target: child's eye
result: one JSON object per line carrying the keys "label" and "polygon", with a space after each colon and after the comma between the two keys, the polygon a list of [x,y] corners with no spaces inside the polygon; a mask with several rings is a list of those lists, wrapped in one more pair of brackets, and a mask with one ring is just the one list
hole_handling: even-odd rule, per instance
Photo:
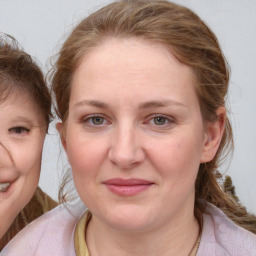
{"label": "child's eye", "polygon": [[10,128],[9,131],[11,133],[17,134],[21,134],[29,132],[29,129],[22,127],[12,127],[14,128]]}

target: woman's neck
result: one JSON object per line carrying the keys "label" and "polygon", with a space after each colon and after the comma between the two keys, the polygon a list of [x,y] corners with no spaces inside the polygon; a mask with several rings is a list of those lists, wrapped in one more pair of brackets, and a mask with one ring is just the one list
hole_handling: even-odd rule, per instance
{"label": "woman's neck", "polygon": [[199,236],[199,224],[193,214],[190,216],[179,216],[171,221],[168,222],[154,230],[148,230],[141,232],[130,232],[117,230],[110,228],[95,218],[92,218],[88,226],[86,237],[87,245],[91,256],[104,256],[102,255],[123,256],[168,256],[172,255],[179,256],[188,256],[193,248]]}

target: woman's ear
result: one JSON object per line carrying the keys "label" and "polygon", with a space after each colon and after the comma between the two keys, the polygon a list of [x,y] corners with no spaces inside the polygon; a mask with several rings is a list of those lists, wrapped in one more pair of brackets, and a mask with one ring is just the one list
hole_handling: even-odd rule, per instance
{"label": "woman's ear", "polygon": [[66,141],[64,132],[65,132],[64,126],[62,122],[58,122],[56,125],[56,129],[58,130],[62,144],[65,151],[66,151]]}
{"label": "woman's ear", "polygon": [[210,162],[215,156],[219,147],[224,132],[225,126],[226,115],[226,111],[224,107],[220,107],[219,109],[218,107],[217,114],[216,112],[218,118],[216,121],[207,123],[205,129],[205,135],[203,149],[200,161],[202,163]]}

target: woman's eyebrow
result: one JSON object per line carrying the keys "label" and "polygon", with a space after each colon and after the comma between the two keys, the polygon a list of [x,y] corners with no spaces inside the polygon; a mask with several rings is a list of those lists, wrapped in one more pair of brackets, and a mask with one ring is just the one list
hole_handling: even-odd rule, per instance
{"label": "woman's eyebrow", "polygon": [[[152,101],[145,102],[139,105],[139,109],[143,109],[155,107],[161,107],[176,106],[187,108],[185,105],[177,101],[173,100],[169,100],[157,101],[154,100]],[[109,105],[103,102],[95,100],[84,100],[75,104],[75,107],[86,105],[92,106],[103,109],[106,109],[110,107]]]}
{"label": "woman's eyebrow", "polygon": [[93,106],[99,108],[105,109],[109,108],[109,105],[100,101],[94,100],[85,100],[81,101],[77,103],[76,103],[74,107],[77,107],[85,105]]}
{"label": "woman's eyebrow", "polygon": [[155,107],[162,107],[175,106],[187,108],[185,105],[177,101],[173,100],[164,100],[162,101],[151,101],[140,104],[139,108],[142,109],[150,108]]}

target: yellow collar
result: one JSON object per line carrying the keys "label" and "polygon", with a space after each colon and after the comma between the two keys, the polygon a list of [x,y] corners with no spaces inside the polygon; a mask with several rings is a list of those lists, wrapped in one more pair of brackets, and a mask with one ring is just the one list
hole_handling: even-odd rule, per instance
{"label": "yellow collar", "polygon": [[90,256],[86,243],[86,230],[89,222],[91,218],[91,213],[88,211],[86,211],[86,213],[82,215],[82,216],[76,226],[75,233],[75,248],[76,256]]}
{"label": "yellow collar", "polygon": [[[88,210],[86,213],[82,215],[82,216],[77,224],[75,231],[75,248],[76,256],[90,256],[86,243],[86,230],[89,222],[92,216],[90,212]],[[189,256],[196,256],[200,242],[200,236],[199,236]]]}

